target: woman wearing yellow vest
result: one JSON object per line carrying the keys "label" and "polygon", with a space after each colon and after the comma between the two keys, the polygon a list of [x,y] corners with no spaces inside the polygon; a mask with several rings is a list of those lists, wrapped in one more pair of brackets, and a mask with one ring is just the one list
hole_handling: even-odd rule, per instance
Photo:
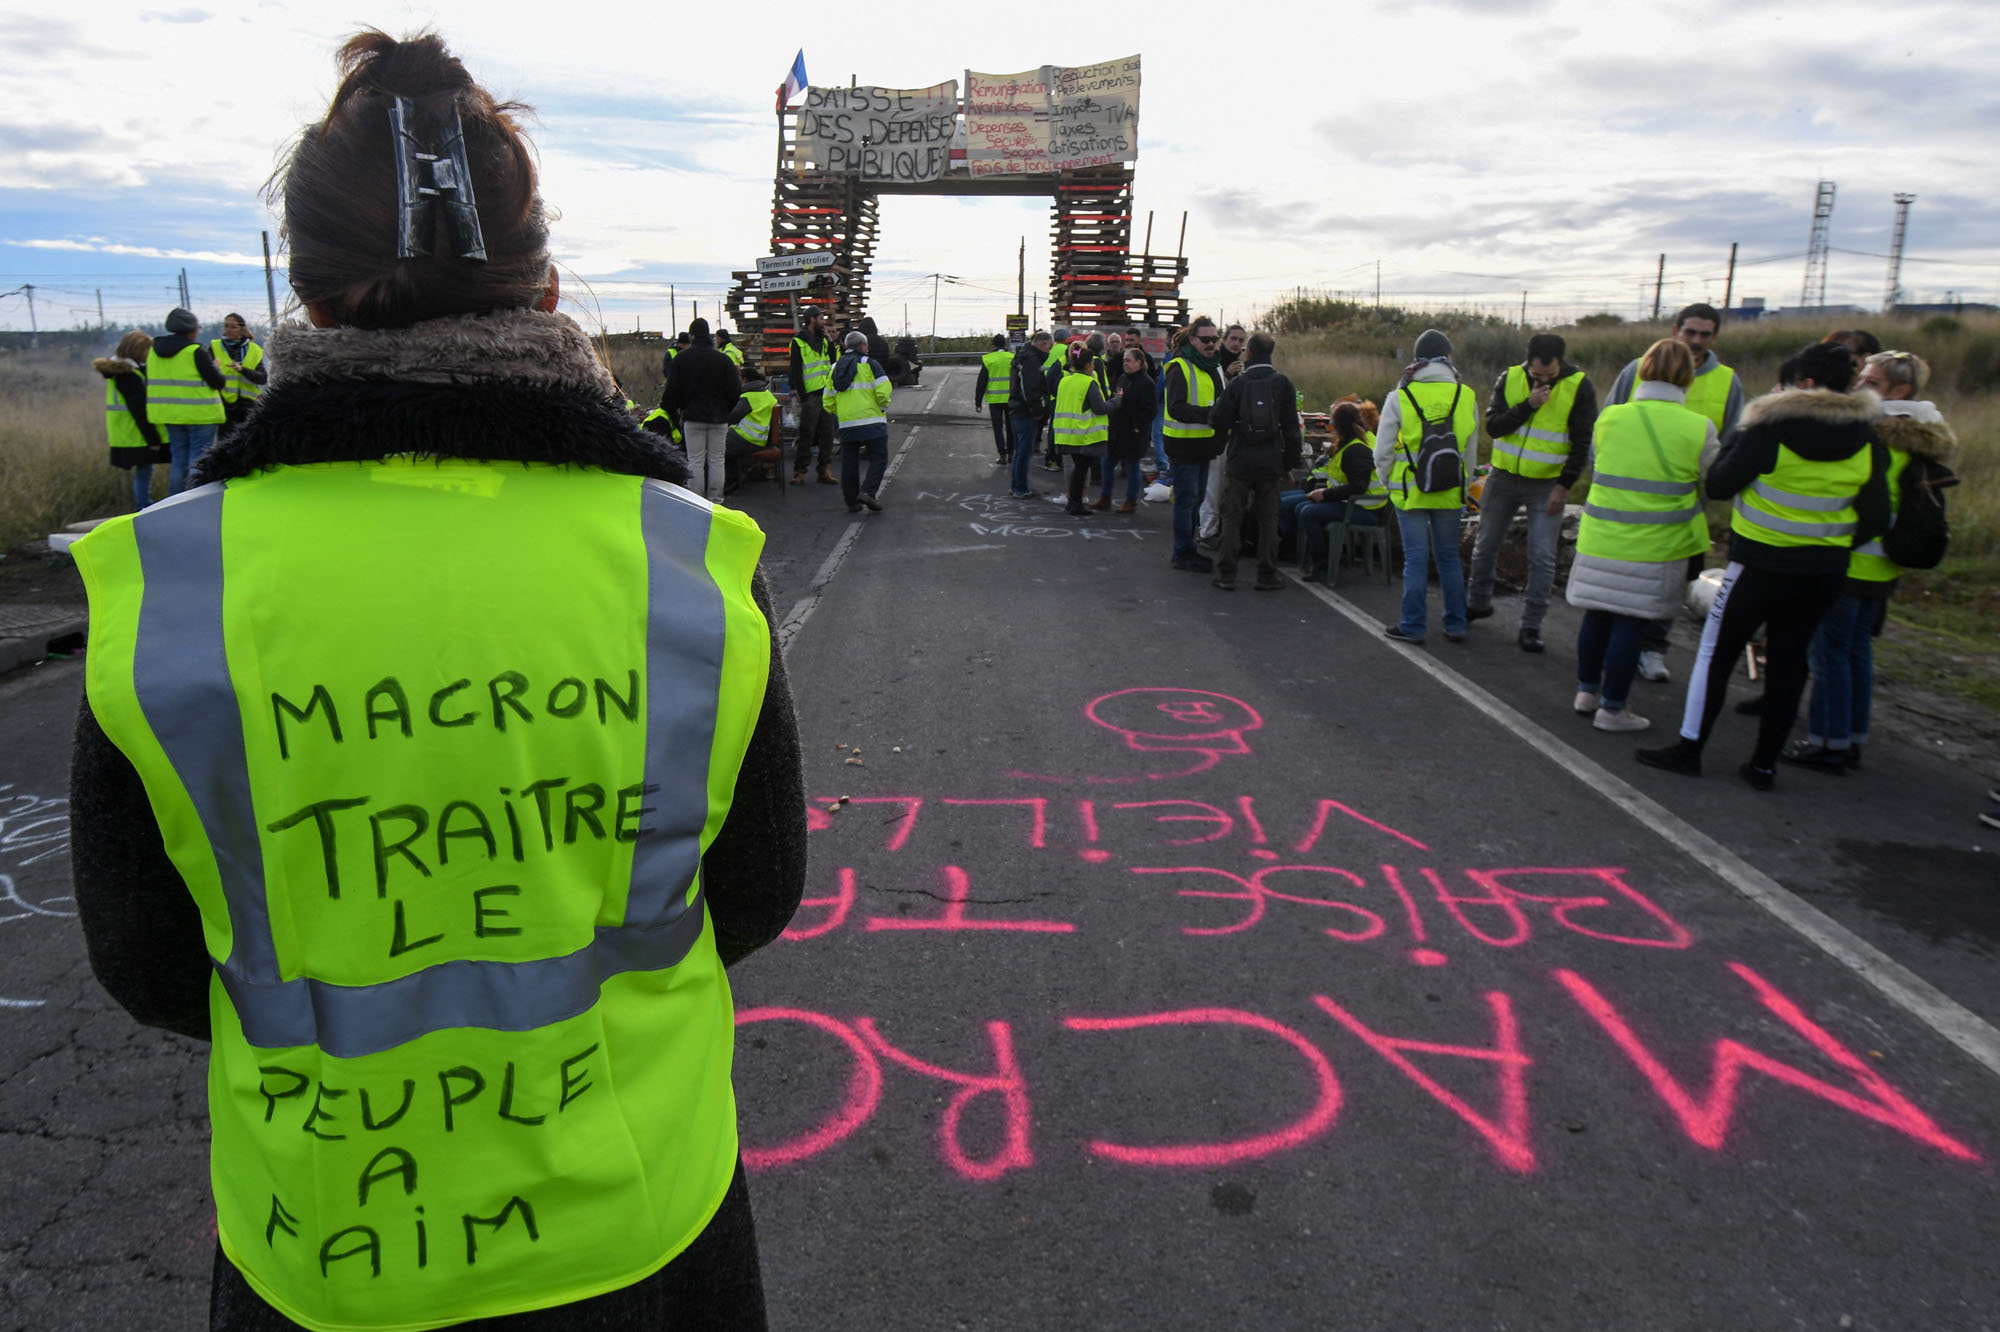
{"label": "woman wearing yellow vest", "polygon": [[1641,763],[1688,775],[1699,775],[1702,752],[1724,700],[1730,676],[1754,632],[1763,625],[1767,652],[1764,696],[1755,748],[1739,773],[1755,790],[1773,789],[1775,760],[1792,725],[1807,675],[1806,650],[1819,622],[1841,591],[1852,548],[1873,539],[1888,527],[1887,453],[1870,428],[1877,404],[1872,395],[1847,392],[1856,372],[1850,352],[1838,344],[1812,343],[1782,365],[1779,390],[1754,401],[1741,416],[1738,434],[1710,471],[1706,488],[1711,498],[1734,499],[1728,565],[1705,626],[1684,706],[1679,744],[1638,752]]}
{"label": "woman wearing yellow vest", "polygon": [[135,511],[151,503],[153,464],[169,460],[166,445],[146,414],[146,385],[142,371],[152,339],[142,331],[132,330],[121,338],[112,357],[95,358],[92,368],[106,380],[106,423],[111,465],[131,471]]}
{"label": "woman wearing yellow vest", "polygon": [[[1452,345],[1442,330],[1428,329],[1415,340],[1412,362],[1382,407],[1374,456],[1376,469],[1394,507],[1404,550],[1404,585],[1399,622],[1384,627],[1387,637],[1417,645],[1426,639],[1429,566],[1435,562],[1444,602],[1443,628],[1448,641],[1463,642],[1467,629],[1466,586],[1459,554],[1461,523],[1478,422],[1476,394],[1464,386],[1452,361]],[[1425,436],[1447,427],[1456,438],[1457,484],[1439,485],[1440,476],[1424,476]],[[1448,462],[1452,451],[1443,449],[1439,462]]]}
{"label": "woman wearing yellow vest", "polygon": [[1593,716],[1596,729],[1621,733],[1646,729],[1650,722],[1625,708],[1648,623],[1673,613],[1683,600],[1687,560],[1708,550],[1710,540],[1698,484],[1719,446],[1715,426],[1705,418],[1685,409],[1685,392],[1694,375],[1694,356],[1680,341],[1665,338],[1652,345],[1639,360],[1638,381],[1631,401],[1605,409],[1594,421],[1592,479],[1565,597],[1585,613],[1579,631],[1576,712]]}
{"label": "woman wearing yellow vest", "polygon": [[[1789,764],[1837,773],[1858,767],[1869,736],[1873,678],[1872,641],[1883,631],[1888,603],[1904,570],[1884,553],[1879,539],[1851,553],[1844,590],[1820,624],[1809,651],[1812,680],[1807,736],[1780,755]],[[1874,423],[1875,432],[1889,451],[1888,488],[1892,509],[1899,504],[1904,476],[1914,457],[1944,465],[1956,450],[1956,437],[1933,403],[1918,398],[1930,375],[1928,364],[1907,351],[1890,351],[1868,355],[1857,377],[1856,388],[1872,391],[1881,399],[1882,414]]]}
{"label": "woman wearing yellow vest", "polygon": [[1054,444],[1072,465],[1068,483],[1066,512],[1073,516],[1088,516],[1091,511],[1083,499],[1090,477],[1102,474],[1109,434],[1110,414],[1122,404],[1117,395],[1106,397],[1098,374],[1096,358],[1084,339],[1075,340],[1068,346],[1065,368],[1056,391],[1052,425]]}
{"label": "woman wearing yellow vest", "polygon": [[778,936],[803,886],[804,826],[796,724],[772,634],[756,524],[689,493],[686,462],[632,422],[584,333],[562,314],[531,149],[513,119],[430,34],[401,42],[367,31],[341,48],[339,91],[280,171],[290,283],[312,324],[279,330],[259,411],[203,460],[196,490],[98,528],[73,548],[91,596],[91,650],[72,778],[76,897],[99,980],[138,1019],[209,1041],[208,1111],[219,1252],[210,1299],[214,1329],[317,1329],[762,1327],[764,1305],[731,1091],[734,1015],[724,966]]}

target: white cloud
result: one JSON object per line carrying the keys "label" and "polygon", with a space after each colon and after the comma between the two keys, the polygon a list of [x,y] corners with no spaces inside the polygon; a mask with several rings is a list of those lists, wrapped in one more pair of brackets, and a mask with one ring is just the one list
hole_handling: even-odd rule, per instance
{"label": "white cloud", "polygon": [[[1859,252],[1884,249],[1893,191],[1916,192],[1910,247],[1905,286],[1993,295],[1997,193],[1990,155],[2000,104],[1988,71],[2000,60],[2000,8],[1911,0],[1889,26],[1862,0],[1826,0],[1813,8],[1723,0],[1543,0],[1533,5],[1434,0],[1412,6],[1269,5],[1236,18],[1210,4],[1168,0],[1133,24],[997,23],[979,6],[947,8],[916,24],[837,22],[823,4],[779,0],[755,11],[628,4],[571,7],[441,0],[390,7],[376,22],[393,33],[433,24],[495,93],[530,101],[560,259],[598,291],[610,324],[665,324],[665,283],[714,301],[737,269],[767,249],[776,88],[801,43],[815,81],[919,86],[981,70],[1145,56],[1136,225],[1155,212],[1155,248],[1171,249],[1185,209],[1195,303],[1242,313],[1298,284],[1369,287],[1379,259],[1386,293],[1512,307],[1524,285],[1538,311],[1635,306],[1661,251],[1668,253],[1668,301],[1719,295],[1730,242],[1749,260],[1804,251],[1814,181],[1840,181],[1833,242]],[[352,22],[304,0],[277,0],[237,14],[167,2],[140,23],[84,25],[32,12],[0,18],[0,234],[78,242],[77,254],[261,267],[257,191],[297,127],[322,112],[335,80],[330,54]],[[1046,206],[1036,201],[886,200],[876,288],[890,322],[929,299],[929,272],[955,273],[983,290],[939,287],[940,324],[985,328],[1010,304],[1017,243],[1028,235],[1030,290],[1047,291]],[[1883,286],[1880,260],[1836,253],[1828,296],[1872,302]],[[1791,260],[1741,271],[1736,290],[1787,300],[1800,266]],[[260,270],[215,278],[259,289]]]}

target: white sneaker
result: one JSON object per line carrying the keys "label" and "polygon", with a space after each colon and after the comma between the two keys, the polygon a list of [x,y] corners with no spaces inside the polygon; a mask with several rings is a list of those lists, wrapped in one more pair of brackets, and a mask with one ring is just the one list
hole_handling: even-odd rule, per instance
{"label": "white sneaker", "polygon": [[1595,729],[1607,732],[1636,732],[1646,730],[1650,725],[1649,719],[1638,716],[1627,708],[1613,713],[1600,708],[1594,713],[1593,724]]}
{"label": "white sneaker", "polygon": [[1656,651],[1642,651],[1639,657],[1637,672],[1642,679],[1653,682],[1666,682],[1671,678],[1663,653]]}
{"label": "white sneaker", "polygon": [[1595,692],[1579,690],[1575,696],[1573,703],[1574,711],[1582,715],[1590,715],[1599,709],[1600,695]]}

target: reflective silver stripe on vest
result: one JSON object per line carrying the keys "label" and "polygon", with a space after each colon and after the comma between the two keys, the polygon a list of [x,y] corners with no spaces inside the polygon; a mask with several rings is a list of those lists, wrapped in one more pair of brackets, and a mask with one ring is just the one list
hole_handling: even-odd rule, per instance
{"label": "reflective silver stripe on vest", "polygon": [[1750,523],[1771,530],[1808,538],[1835,538],[1851,535],[1857,526],[1856,522],[1815,523],[1798,521],[1750,507],[1739,492],[1734,503],[1734,510]]}
{"label": "reflective silver stripe on vest", "polygon": [[1854,548],[1854,554],[1874,556],[1887,559],[1886,553],[1879,537]]}
{"label": "reflective silver stripe on vest", "polygon": [[114,412],[129,413],[129,406],[121,400],[120,401],[107,403],[105,410],[108,412]]}
{"label": "reflective silver stripe on vest", "polygon": [[1569,456],[1567,452],[1559,454],[1532,450],[1517,442],[1511,437],[1505,437],[1495,442],[1494,449],[1496,453],[1543,464],[1560,465],[1566,463]]}
{"label": "reflective silver stripe on vest", "polygon": [[1699,506],[1670,511],[1628,510],[1610,508],[1586,501],[1584,511],[1587,516],[1614,522],[1642,525],[1657,525],[1684,523],[1701,512]]}
{"label": "reflective silver stripe on vest", "polygon": [[769,428],[768,420],[761,424],[757,423],[754,417],[745,417],[732,428],[746,440],[758,443],[768,442]]}
{"label": "reflective silver stripe on vest", "polygon": [[1693,497],[1696,488],[1690,483],[1619,476],[1598,471],[1593,474],[1593,483],[1636,492],[1677,497]]}
{"label": "reflective silver stripe on vest", "polygon": [[1838,512],[1851,506],[1859,499],[1857,495],[1827,497],[1802,495],[1782,490],[1768,484],[1760,477],[1752,482],[1750,489],[1762,499],[1781,506],[1800,510],[1820,512]]}
{"label": "reflective silver stripe on vest", "polygon": [[[699,840],[708,807],[708,762],[714,739],[726,630],[722,597],[706,570],[705,556],[711,519],[710,505],[660,481],[647,481],[642,487],[640,519],[649,558],[645,767],[646,803],[657,805],[650,825],[642,820],[634,853],[625,920],[627,926],[671,925],[687,911],[686,890],[696,882],[700,856]],[[692,912],[698,932],[702,912]]]}
{"label": "reflective silver stripe on vest", "polygon": [[213,482],[147,508],[133,523],[145,580],[134,659],[134,690],[148,723],[187,790],[215,855],[233,937],[232,954],[216,968],[250,1045],[261,1048],[314,1046],[343,1059],[379,1053],[431,1032],[456,1026],[515,1031],[536,1029],[581,1013],[596,1003],[603,980],[621,972],[664,969],[678,964],[702,934],[706,917],[696,876],[726,629],[720,593],[705,570],[709,507],[658,482],[646,482],[638,516],[648,548],[649,584],[645,783],[654,818],[639,827],[624,925],[598,928],[591,943],[569,955],[519,962],[455,960],[374,985],[346,986],[313,979],[282,979],[276,957],[247,763],[223,636],[222,485]]}
{"label": "reflective silver stripe on vest", "polygon": [[1566,445],[1570,442],[1567,432],[1549,430],[1529,425],[1517,429],[1513,434],[1542,442]]}

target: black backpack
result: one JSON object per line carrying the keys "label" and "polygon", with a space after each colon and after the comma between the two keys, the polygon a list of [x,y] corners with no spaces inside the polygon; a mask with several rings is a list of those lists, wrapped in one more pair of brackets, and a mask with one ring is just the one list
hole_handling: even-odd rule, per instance
{"label": "black backpack", "polygon": [[1463,461],[1454,425],[1456,405],[1464,387],[1455,385],[1453,398],[1443,417],[1435,421],[1425,418],[1413,395],[1406,387],[1403,392],[1420,425],[1420,441],[1413,457],[1405,447],[1405,455],[1410,462],[1413,483],[1419,492],[1433,494],[1463,488],[1465,480]]}
{"label": "black backpack", "polygon": [[1950,535],[1943,492],[1960,480],[1945,464],[1924,455],[1911,455],[1900,478],[1895,519],[1889,532],[1880,540],[1884,556],[1905,569],[1931,569],[1941,563],[1948,548]]}
{"label": "black backpack", "polygon": [[1275,386],[1278,376],[1274,374],[1247,375],[1243,381],[1243,402],[1239,418],[1242,432],[1241,441],[1250,447],[1265,448],[1278,442],[1282,433]]}

